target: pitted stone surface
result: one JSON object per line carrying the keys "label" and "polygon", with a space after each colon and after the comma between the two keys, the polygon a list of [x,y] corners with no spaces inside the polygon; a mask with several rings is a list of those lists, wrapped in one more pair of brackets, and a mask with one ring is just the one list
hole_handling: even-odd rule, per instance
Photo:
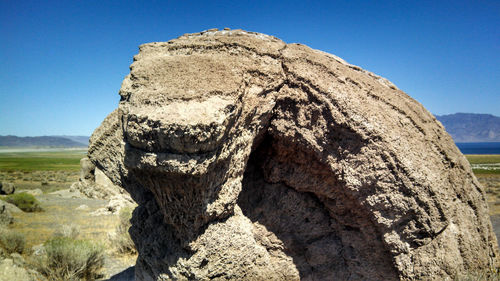
{"label": "pitted stone surface", "polygon": [[118,108],[107,117],[91,138],[88,157],[114,183],[125,188],[139,205],[134,213],[130,232],[139,252],[136,268],[136,280],[412,280],[453,278],[459,274],[498,266],[497,242],[490,223],[484,191],[474,176],[468,163],[439,122],[418,103],[384,78],[347,63],[338,57],[297,44],[287,44],[272,36],[238,30],[209,31],[184,35],[169,42],[142,44],[120,89],[121,99]]}

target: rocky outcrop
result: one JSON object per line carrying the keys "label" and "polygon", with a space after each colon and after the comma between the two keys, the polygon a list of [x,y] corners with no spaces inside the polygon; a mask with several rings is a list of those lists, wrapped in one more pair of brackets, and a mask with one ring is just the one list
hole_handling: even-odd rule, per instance
{"label": "rocky outcrop", "polygon": [[107,117],[90,138],[89,159],[115,184],[128,190],[139,206],[134,212],[130,232],[139,252],[136,268],[136,280],[356,280],[443,279],[463,273],[498,266],[497,242],[492,230],[484,193],[465,159],[444,129],[428,111],[388,81],[332,55],[297,44],[287,44],[271,36],[238,30],[210,31],[188,34],[167,42],[141,45],[120,90],[121,100],[118,108]]}
{"label": "rocky outcrop", "polygon": [[80,160],[80,178],[78,182],[73,183],[72,189],[79,191],[85,195],[90,198],[107,199],[113,196],[126,193],[127,192],[118,186],[113,184],[102,171],[98,168],[86,157]]}
{"label": "rocky outcrop", "polygon": [[14,193],[16,188],[15,187],[14,183],[4,182],[0,182],[0,195],[6,195]]}
{"label": "rocky outcrop", "polygon": [[12,224],[14,220],[12,215],[8,207],[8,204],[10,203],[5,202],[2,200],[0,200],[0,227],[5,226]]}
{"label": "rocky outcrop", "polygon": [[[7,259],[0,259],[0,280],[19,281],[32,281],[37,280],[28,272],[25,268],[14,263],[13,259],[5,258]],[[37,279],[40,280],[44,280],[42,279]]]}
{"label": "rocky outcrop", "polygon": [[111,214],[117,214],[122,208],[126,207],[135,208],[136,205],[126,190],[116,185],[98,168],[87,157],[80,159],[80,177],[79,181],[72,184],[70,191],[77,191],[89,198],[95,198],[109,200],[109,203],[104,207],[93,212],[95,216]]}

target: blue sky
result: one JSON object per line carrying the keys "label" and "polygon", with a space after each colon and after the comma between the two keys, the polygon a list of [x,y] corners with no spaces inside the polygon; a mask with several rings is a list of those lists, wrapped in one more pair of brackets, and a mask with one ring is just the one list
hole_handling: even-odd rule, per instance
{"label": "blue sky", "polygon": [[52,135],[90,135],[109,112],[116,108],[119,100],[118,91],[139,44],[156,41],[167,41],[186,33],[197,32],[211,28],[239,28],[273,35],[289,43],[296,42],[337,55],[350,62],[387,78],[435,114],[448,114],[458,112],[489,113],[500,117],[500,1],[259,1],[91,1],[18,1],[0,0],[0,135],[13,134],[23,136]]}

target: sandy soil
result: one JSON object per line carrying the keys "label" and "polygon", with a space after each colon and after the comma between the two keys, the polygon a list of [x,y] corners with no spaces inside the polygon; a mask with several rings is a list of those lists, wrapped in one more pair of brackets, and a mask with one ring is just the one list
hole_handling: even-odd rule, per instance
{"label": "sandy soil", "polygon": [[[12,228],[26,235],[27,248],[44,243],[48,239],[61,230],[63,225],[77,225],[80,230],[79,238],[92,240],[105,245],[107,249],[107,258],[105,262],[105,279],[109,278],[116,275],[134,265],[136,256],[117,256],[112,250],[112,245],[109,244],[108,233],[113,232],[119,222],[118,215],[107,215],[93,216],[91,213],[107,204],[107,200],[83,198],[80,194],[64,190],[53,193],[37,196],[44,210],[43,212],[29,213],[24,212],[13,214],[15,221]],[[111,279],[114,280],[131,280],[129,279]]]}

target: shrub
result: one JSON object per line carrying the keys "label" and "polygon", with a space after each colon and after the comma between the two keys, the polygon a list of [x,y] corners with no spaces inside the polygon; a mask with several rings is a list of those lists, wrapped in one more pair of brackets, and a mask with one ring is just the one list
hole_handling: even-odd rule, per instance
{"label": "shrub", "polygon": [[65,237],[73,239],[75,239],[79,236],[80,232],[80,228],[78,225],[72,224],[68,224],[70,225],[64,225],[57,231],[56,231],[54,235],[57,237]]}
{"label": "shrub", "polygon": [[115,248],[118,253],[123,254],[136,254],[137,252],[134,244],[128,232],[131,225],[130,221],[132,214],[133,208],[125,207],[120,210],[119,217],[120,222],[115,231],[115,234],[110,236],[110,240],[112,244],[113,248]]}
{"label": "shrub", "polygon": [[7,202],[15,205],[22,210],[26,212],[34,212],[41,211],[43,210],[40,205],[38,200],[32,195],[27,193],[21,192],[23,193],[19,193],[11,194],[2,198],[1,199]]}
{"label": "shrub", "polygon": [[50,280],[95,280],[102,277],[101,271],[104,265],[104,248],[94,242],[87,240],[77,240],[67,237],[57,237],[47,241],[44,245],[46,254],[36,260],[34,265],[36,269]]}
{"label": "shrub", "polygon": [[0,247],[4,249],[8,254],[17,253],[22,254],[25,248],[25,236],[22,234],[18,232],[8,229],[4,228],[0,228]]}

